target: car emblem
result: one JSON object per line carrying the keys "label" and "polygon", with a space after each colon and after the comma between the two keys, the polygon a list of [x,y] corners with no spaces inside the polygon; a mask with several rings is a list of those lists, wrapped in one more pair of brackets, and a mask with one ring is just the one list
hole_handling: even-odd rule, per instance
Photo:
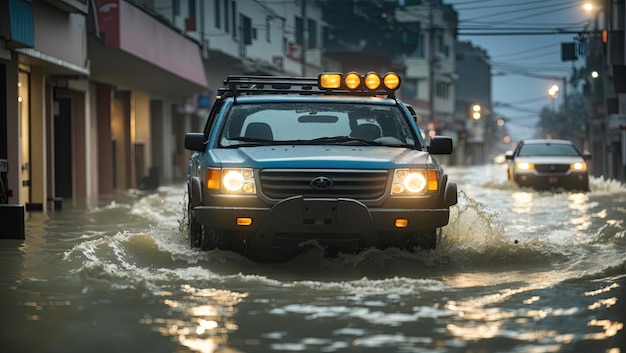
{"label": "car emblem", "polygon": [[319,190],[327,190],[333,187],[334,183],[330,178],[323,176],[319,176],[311,180],[310,184],[312,188]]}
{"label": "car emblem", "polygon": [[556,169],[555,165],[551,165],[550,168],[551,171],[555,171]]}

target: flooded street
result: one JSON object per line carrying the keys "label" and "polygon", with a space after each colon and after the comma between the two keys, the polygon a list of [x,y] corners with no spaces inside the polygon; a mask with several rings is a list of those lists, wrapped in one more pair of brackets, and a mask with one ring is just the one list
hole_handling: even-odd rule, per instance
{"label": "flooded street", "polygon": [[449,167],[450,180],[459,183],[459,205],[452,207],[450,224],[444,228],[436,251],[411,253],[394,249],[380,250],[371,249],[357,255],[323,258],[321,249],[313,249],[284,264],[260,265],[234,254],[221,251],[202,252],[189,249],[185,231],[186,188],[183,184],[162,187],[155,193],[128,192],[96,210],[85,211],[66,204],[62,212],[29,215],[26,241],[0,240],[0,281],[1,315],[0,346],[4,352],[532,352],[626,352],[626,185],[592,177],[589,193],[549,193],[521,189],[506,180],[506,166],[498,165],[473,167]]}

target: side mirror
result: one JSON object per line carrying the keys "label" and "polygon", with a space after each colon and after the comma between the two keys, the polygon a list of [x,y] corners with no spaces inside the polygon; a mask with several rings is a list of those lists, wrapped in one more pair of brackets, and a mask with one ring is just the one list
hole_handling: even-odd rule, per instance
{"label": "side mirror", "polygon": [[512,151],[506,151],[505,154],[505,159],[508,160],[513,160],[513,156],[514,152]]}
{"label": "side mirror", "polygon": [[590,152],[586,151],[582,153],[584,154],[582,155],[584,160],[591,160],[592,158],[592,156]]}
{"label": "side mirror", "polygon": [[206,147],[204,135],[203,133],[186,133],[185,136],[184,143],[184,147],[189,150],[195,151],[202,152],[204,151]]}
{"label": "side mirror", "polygon": [[432,136],[430,142],[430,144],[427,149],[429,153],[434,154],[451,154],[453,150],[453,142],[451,137],[443,136]]}

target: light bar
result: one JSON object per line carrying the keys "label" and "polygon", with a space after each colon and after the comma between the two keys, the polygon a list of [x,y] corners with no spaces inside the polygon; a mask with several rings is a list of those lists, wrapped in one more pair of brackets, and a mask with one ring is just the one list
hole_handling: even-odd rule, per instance
{"label": "light bar", "polygon": [[318,76],[318,85],[320,89],[328,90],[339,89],[346,89],[352,91],[366,91],[377,92],[380,90],[384,90],[390,92],[397,90],[400,86],[401,79],[395,72],[390,72],[382,76],[375,72],[368,72],[366,75],[362,76],[355,72],[350,72],[344,75],[340,73],[323,73]]}

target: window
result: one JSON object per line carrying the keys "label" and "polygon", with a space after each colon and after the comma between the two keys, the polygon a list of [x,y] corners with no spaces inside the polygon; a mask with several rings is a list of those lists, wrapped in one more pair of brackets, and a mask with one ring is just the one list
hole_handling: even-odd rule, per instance
{"label": "window", "polygon": [[252,44],[252,40],[255,39],[256,36],[252,27],[252,22],[251,18],[243,15],[241,15],[242,31],[242,38],[243,44],[248,45]]}
{"label": "window", "polygon": [[579,153],[573,145],[566,144],[544,143],[538,143],[536,144],[523,144],[519,152],[518,156],[579,156]]}
{"label": "window", "polygon": [[308,49],[315,49],[317,46],[317,26],[316,21],[312,19],[308,19],[307,27],[308,37]]}
{"label": "window", "polygon": [[271,41],[271,30],[270,32],[271,26],[271,18],[270,16],[266,16],[266,33],[266,40],[269,44]]}
{"label": "window", "polygon": [[437,81],[436,84],[436,96],[440,98],[447,99],[449,98],[449,92],[450,84],[446,82],[441,81]]}
{"label": "window", "polygon": [[230,20],[229,9],[229,0],[223,0],[224,14],[224,30],[225,32],[230,33],[230,23],[229,18]]}
{"label": "window", "polygon": [[236,40],[238,36],[237,33],[237,8],[236,1],[233,0],[231,3],[232,7],[231,13],[232,19],[232,38]]}
{"label": "window", "polygon": [[196,18],[196,0],[189,0],[189,7],[188,11],[189,15],[188,17],[194,19]]}
{"label": "window", "polygon": [[301,18],[297,16],[295,18],[295,36],[296,44],[302,45],[303,43],[303,23],[302,18]]}
{"label": "window", "polygon": [[449,57],[450,53],[450,48],[445,43],[443,35],[437,35],[437,43],[438,53],[442,55],[447,58]]}
{"label": "window", "polygon": [[180,14],[180,1],[178,0],[173,0],[172,6],[173,8],[173,15],[175,16],[179,16]]}
{"label": "window", "polygon": [[[393,137],[399,141],[389,143],[414,146],[417,142],[406,118],[396,106],[364,104],[280,102],[282,103],[246,103],[233,105],[222,129],[220,146],[225,147],[236,146],[244,144],[301,144],[305,145],[318,144],[339,144],[352,143],[345,138],[354,135],[357,130],[377,131],[372,135]],[[257,141],[246,140],[247,128],[251,123],[256,123],[254,129],[258,132],[265,129],[263,140]],[[264,127],[260,130],[258,123],[263,123]],[[365,139],[372,139],[376,137],[361,137]]]}
{"label": "window", "polygon": [[214,15],[215,27],[219,29],[221,29],[221,0],[215,0],[214,5]]}
{"label": "window", "polygon": [[420,58],[424,58],[424,35],[425,34],[421,33],[417,35],[415,49],[411,52],[409,54],[410,57]]}

